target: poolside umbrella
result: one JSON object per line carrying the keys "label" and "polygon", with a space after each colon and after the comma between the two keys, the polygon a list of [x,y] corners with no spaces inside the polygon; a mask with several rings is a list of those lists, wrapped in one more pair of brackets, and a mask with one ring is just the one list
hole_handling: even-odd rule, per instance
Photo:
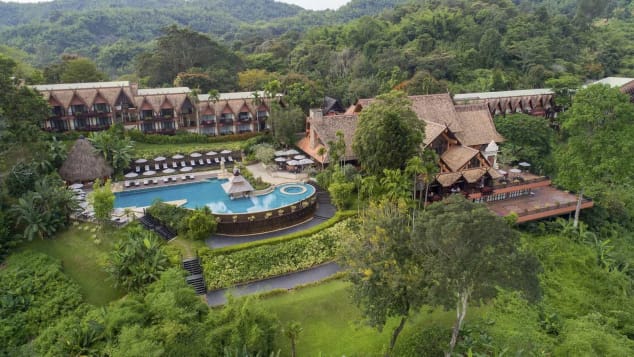
{"label": "poolside umbrella", "polygon": [[161,162],[166,160],[166,158],[161,156],[154,158],[154,161],[157,162]]}
{"label": "poolside umbrella", "polygon": [[124,175],[127,178],[134,178],[138,176],[138,174],[134,172],[131,172]]}
{"label": "poolside umbrella", "polygon": [[289,149],[291,150],[286,151],[286,155],[290,156],[292,155],[296,155],[300,153],[298,151],[294,149]]}
{"label": "poolside umbrella", "polygon": [[151,171],[147,171],[143,172],[144,177],[145,176],[149,176],[157,174],[156,173],[155,171],[149,170]]}
{"label": "poolside umbrella", "polygon": [[187,172],[192,171],[193,168],[188,166],[186,167],[184,167],[180,169],[180,172]]}
{"label": "poolside umbrella", "polygon": [[285,162],[288,160],[284,157],[278,157],[274,159],[276,162]]}
{"label": "poolside umbrella", "polygon": [[73,184],[68,187],[72,189],[74,190],[83,188],[83,184],[79,183],[75,183],[77,184]]}
{"label": "poolside umbrella", "polygon": [[530,163],[526,162],[520,162],[518,165],[523,168],[527,170],[528,170],[528,169],[531,165]]}
{"label": "poolside umbrella", "polygon": [[508,173],[506,171],[502,170],[498,170],[498,173],[502,175],[507,175]]}
{"label": "poolside umbrella", "polygon": [[192,153],[188,156],[195,158],[201,157],[203,155],[197,152],[193,152],[195,153]]}
{"label": "poolside umbrella", "polygon": [[178,160],[179,159],[183,159],[184,157],[183,155],[177,154],[173,156],[172,155],[172,159]]}
{"label": "poolside umbrella", "polygon": [[175,172],[175,170],[171,168],[169,168],[162,171],[162,172],[166,174],[170,174]]}
{"label": "poolside umbrella", "polygon": [[224,150],[220,152],[222,153],[220,154],[230,154],[233,152],[229,150]]}
{"label": "poolside umbrella", "polygon": [[512,168],[514,169],[510,169],[509,172],[516,175],[521,173],[522,171],[520,169]]}
{"label": "poolside umbrella", "polygon": [[146,159],[140,158],[141,159],[137,159],[135,162],[135,163],[140,164],[146,163],[147,161]]}
{"label": "poolside umbrella", "polygon": [[296,160],[301,160],[306,158],[306,156],[304,155],[295,155],[293,158]]}
{"label": "poolside umbrella", "polygon": [[305,158],[300,160],[299,161],[299,165],[309,165],[314,163],[314,161],[310,159]]}
{"label": "poolside umbrella", "polygon": [[274,155],[277,156],[285,156],[287,155],[286,152],[287,151],[275,151]]}
{"label": "poolside umbrella", "polygon": [[285,163],[291,166],[296,166],[300,165],[300,162],[296,160],[290,160]]}
{"label": "poolside umbrella", "polygon": [[208,152],[204,155],[211,156],[217,155],[217,152],[213,151],[209,151],[211,152]]}
{"label": "poolside umbrella", "polygon": [[66,159],[59,170],[59,174],[65,181],[72,182],[77,182],[92,181],[98,178],[102,178],[111,176],[113,172],[112,168],[101,155],[96,153],[91,143],[86,138],[80,137],[75,143],[69,152]]}

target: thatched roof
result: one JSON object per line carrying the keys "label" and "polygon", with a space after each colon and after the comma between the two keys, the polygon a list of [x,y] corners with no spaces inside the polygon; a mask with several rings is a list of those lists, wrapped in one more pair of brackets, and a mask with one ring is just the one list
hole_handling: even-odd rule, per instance
{"label": "thatched roof", "polygon": [[114,171],[101,155],[96,153],[91,143],[86,138],[80,138],[75,143],[71,149],[65,161],[62,165],[59,171],[60,175],[65,181],[72,182],[77,182],[92,181],[96,179],[111,176]]}
{"label": "thatched roof", "polygon": [[223,189],[227,194],[231,196],[233,195],[237,195],[253,191],[254,189],[248,181],[237,171],[229,180],[229,181],[221,185]]}

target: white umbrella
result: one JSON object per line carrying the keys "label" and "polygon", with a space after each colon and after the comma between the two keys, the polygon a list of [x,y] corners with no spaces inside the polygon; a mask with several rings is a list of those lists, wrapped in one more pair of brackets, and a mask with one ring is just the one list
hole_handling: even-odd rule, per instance
{"label": "white umbrella", "polygon": [[288,160],[284,157],[278,157],[274,159],[276,160],[274,161],[279,162],[285,162]]}
{"label": "white umbrella", "polygon": [[177,154],[173,156],[172,155],[172,159],[177,159],[175,160],[182,159],[185,157],[183,155]]}
{"label": "white umbrella", "polygon": [[73,184],[69,186],[72,189],[79,189],[83,188],[83,184],[79,183],[75,183],[77,184]]}
{"label": "white umbrella", "polygon": [[229,150],[224,150],[220,152],[222,153],[220,154],[230,154],[233,152]]}
{"label": "white umbrella", "polygon": [[137,159],[135,162],[135,163],[140,164],[146,163],[147,161],[146,159],[140,158],[141,159]]}
{"label": "white umbrella", "polygon": [[508,173],[506,171],[502,170],[498,170],[498,174],[499,172],[501,175],[505,175]]}
{"label": "white umbrella", "polygon": [[203,155],[197,152],[193,152],[195,153],[192,153],[188,156],[195,158],[201,157]]}
{"label": "white umbrella", "polygon": [[155,171],[149,170],[151,171],[147,171],[143,172],[144,177],[145,176],[149,176],[157,174],[156,173]]}
{"label": "white umbrella", "polygon": [[522,172],[520,169],[513,168],[513,169],[508,170],[512,173],[517,174],[518,174]]}
{"label": "white umbrella", "polygon": [[163,170],[163,173],[167,174],[174,173],[175,171],[174,169],[170,168]]}
{"label": "white umbrella", "polygon": [[166,160],[166,158],[161,156],[154,158],[154,161],[157,162],[161,162]]}
{"label": "white umbrella", "polygon": [[274,155],[277,156],[285,156],[287,155],[286,151],[275,151]]}
{"label": "white umbrella", "polygon": [[296,155],[300,153],[298,151],[294,149],[289,149],[291,150],[286,151],[286,155],[290,156],[292,155]]}
{"label": "white umbrella", "polygon": [[295,160],[289,160],[291,161],[287,161],[286,163],[291,166],[295,166],[300,165],[299,161]]}
{"label": "white umbrella", "polygon": [[211,152],[208,152],[204,155],[211,156],[217,155],[217,152],[213,151],[209,151]]}
{"label": "white umbrella", "polygon": [[306,156],[304,155],[295,155],[293,158],[296,160],[301,160],[306,158]]}
{"label": "white umbrella", "polygon": [[193,168],[188,166],[186,167],[184,167],[179,170],[182,172],[187,172],[192,171]]}
{"label": "white umbrella", "polygon": [[138,176],[138,174],[134,172],[131,172],[124,175],[127,178],[134,178]]}
{"label": "white umbrella", "polygon": [[310,159],[305,158],[300,160],[299,159],[299,164],[302,165],[309,165],[314,163],[314,161]]}
{"label": "white umbrella", "polygon": [[527,162],[521,162],[517,165],[527,168],[531,166],[531,164]]}

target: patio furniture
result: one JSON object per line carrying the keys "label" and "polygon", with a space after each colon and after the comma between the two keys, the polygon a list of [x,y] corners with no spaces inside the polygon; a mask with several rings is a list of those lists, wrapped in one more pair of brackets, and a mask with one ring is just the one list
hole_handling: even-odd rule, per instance
{"label": "patio furniture", "polygon": [[150,169],[149,165],[145,165],[144,167],[145,171],[150,171]]}
{"label": "patio furniture", "polygon": [[169,178],[168,177],[164,177],[163,179],[163,183],[167,184],[169,182]]}
{"label": "patio furniture", "polygon": [[229,162],[233,162],[233,158],[230,156],[228,156],[227,159]]}
{"label": "patio furniture", "polygon": [[158,184],[158,179],[152,179],[152,183],[154,184]]}
{"label": "patio furniture", "polygon": [[200,166],[204,166],[205,164],[203,159],[199,159],[199,164]]}
{"label": "patio furniture", "polygon": [[140,173],[141,169],[141,167],[140,166],[136,166],[135,168],[135,172],[138,173]]}
{"label": "patio furniture", "polygon": [[181,177],[182,182],[183,181],[186,181],[187,180],[187,176],[185,175]]}
{"label": "patio furniture", "polygon": [[148,180],[144,180],[143,183],[143,185],[148,185],[149,183],[149,181]]}
{"label": "patio furniture", "polygon": [[134,181],[134,185],[136,186],[140,186],[140,181]]}
{"label": "patio furniture", "polygon": [[186,165],[185,161],[181,161],[180,164],[181,167],[186,167]]}
{"label": "patio furniture", "polygon": [[163,169],[167,169],[168,167],[167,163],[163,163],[162,166]]}
{"label": "patio furniture", "polygon": [[216,164],[220,164],[220,162],[218,158],[214,158],[214,160]]}
{"label": "patio furniture", "polygon": [[130,182],[129,181],[125,181],[124,183],[124,187],[128,188],[129,186],[130,188]]}
{"label": "patio furniture", "polygon": [[212,165],[212,163],[211,159],[207,158],[206,161],[206,162],[208,165]]}
{"label": "patio furniture", "polygon": [[192,167],[196,166],[196,164],[195,160],[190,160],[190,163]]}
{"label": "patio furniture", "polygon": [[160,170],[160,166],[157,162],[154,167],[156,171]]}
{"label": "patio furniture", "polygon": [[172,162],[172,166],[174,169],[178,168],[178,165],[176,161],[174,161]]}

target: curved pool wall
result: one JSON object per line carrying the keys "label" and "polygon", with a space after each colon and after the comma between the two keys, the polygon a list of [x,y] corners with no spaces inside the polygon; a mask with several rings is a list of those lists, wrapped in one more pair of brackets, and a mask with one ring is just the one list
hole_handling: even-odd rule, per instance
{"label": "curved pool wall", "polygon": [[186,200],[184,207],[192,209],[205,206],[209,207],[218,222],[217,233],[231,235],[242,235],[266,232],[284,228],[307,220],[314,214],[316,207],[316,189],[312,185],[300,183],[285,184],[279,185],[263,194],[231,200],[222,189],[221,184],[227,181],[223,179],[210,179],[192,183],[119,192],[115,194],[115,207],[145,207],[150,205],[156,200],[169,201]]}

